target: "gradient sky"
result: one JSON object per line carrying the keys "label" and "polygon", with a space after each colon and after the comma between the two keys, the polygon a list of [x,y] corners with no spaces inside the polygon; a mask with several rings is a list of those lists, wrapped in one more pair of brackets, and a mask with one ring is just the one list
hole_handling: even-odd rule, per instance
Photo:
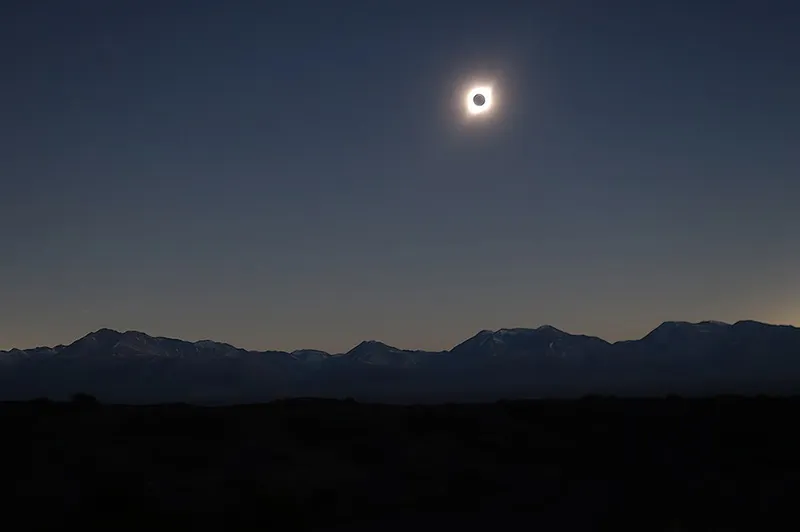
{"label": "gradient sky", "polygon": [[[800,4],[788,1],[667,2],[563,0],[542,2],[325,1],[143,0],[53,1],[15,0],[0,6],[0,349],[66,343],[102,326],[194,340],[210,338],[249,348],[345,350],[368,338],[407,348],[448,348],[483,328],[550,325],[611,340],[640,337],[664,320],[748,319],[800,325]],[[497,112],[490,121],[465,123],[461,103],[463,84],[485,77],[496,80]]]}

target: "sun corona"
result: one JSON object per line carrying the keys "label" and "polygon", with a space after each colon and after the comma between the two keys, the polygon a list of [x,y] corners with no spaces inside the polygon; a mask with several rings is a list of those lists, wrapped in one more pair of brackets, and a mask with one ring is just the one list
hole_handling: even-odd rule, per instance
{"label": "sun corona", "polygon": [[470,115],[478,115],[486,113],[491,110],[493,102],[492,99],[492,86],[475,86],[468,90],[465,100],[466,111]]}

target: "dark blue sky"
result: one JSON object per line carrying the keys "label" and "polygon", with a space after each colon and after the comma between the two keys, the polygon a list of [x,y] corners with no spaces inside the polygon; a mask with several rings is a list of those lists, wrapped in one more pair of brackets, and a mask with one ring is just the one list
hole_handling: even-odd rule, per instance
{"label": "dark blue sky", "polygon": [[[407,348],[447,348],[482,328],[550,325],[615,340],[641,336],[663,320],[751,319],[800,325],[800,7],[795,2],[609,1],[492,2],[372,1],[26,1],[5,2],[0,9],[0,348],[66,342],[103,326],[195,340],[208,337],[254,348],[344,350],[369,337]],[[494,82],[497,107],[489,120],[466,121],[461,103],[466,85],[485,78]]]}

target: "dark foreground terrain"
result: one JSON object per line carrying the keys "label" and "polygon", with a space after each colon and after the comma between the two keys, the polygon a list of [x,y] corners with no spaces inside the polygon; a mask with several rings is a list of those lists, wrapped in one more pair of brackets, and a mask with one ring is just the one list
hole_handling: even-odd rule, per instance
{"label": "dark foreground terrain", "polygon": [[173,528],[185,524],[234,527],[270,526],[274,530],[407,530],[411,527],[445,527],[454,530],[477,526],[508,530],[642,530],[796,530],[800,471],[800,433],[796,428],[800,399],[722,397],[710,399],[630,399],[596,398],[572,401],[511,402],[479,405],[391,406],[360,404],[353,401],[297,400],[260,405],[208,408],[181,405],[143,406],[104,406],[85,398],[68,403],[34,402],[0,404],[2,428],[2,495],[4,520],[25,528],[99,524],[115,529],[148,525]]}

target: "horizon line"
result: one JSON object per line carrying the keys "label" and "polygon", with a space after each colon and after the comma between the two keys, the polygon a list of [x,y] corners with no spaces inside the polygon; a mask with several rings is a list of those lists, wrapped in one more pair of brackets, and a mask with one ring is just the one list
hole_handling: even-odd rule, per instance
{"label": "horizon line", "polygon": [[155,336],[142,331],[131,329],[124,331],[107,327],[103,327],[89,332],[68,343],[63,343],[52,345],[41,345],[25,348],[14,347],[7,349],[0,349],[0,353],[8,353],[12,351],[26,351],[38,349],[52,349],[69,346],[86,337],[105,331],[109,331],[120,335],[133,333],[144,335],[151,338],[158,339],[179,341],[194,344],[205,342],[228,345],[234,348],[250,352],[280,352],[289,354],[301,351],[319,351],[332,356],[346,354],[361,345],[368,342],[375,342],[400,351],[437,353],[450,351],[462,343],[483,333],[488,332],[495,334],[502,331],[533,331],[550,328],[571,336],[584,336],[601,340],[611,345],[624,342],[638,341],[643,339],[656,330],[665,325],[670,324],[689,325],[716,324],[730,327],[742,323],[755,323],[769,326],[798,328],[796,325],[772,323],[749,319],[745,319],[730,323],[724,321],[707,319],[695,322],[680,320],[665,320],[639,338],[618,340],[613,342],[607,340],[599,336],[569,332],[549,324],[543,324],[537,327],[502,327],[498,329],[482,329],[448,349],[434,350],[400,348],[375,339],[366,339],[359,342],[346,351],[336,352],[313,348],[300,348],[289,351],[277,349],[247,349],[239,347],[234,343],[204,338],[197,340],[189,340],[167,336]]}

